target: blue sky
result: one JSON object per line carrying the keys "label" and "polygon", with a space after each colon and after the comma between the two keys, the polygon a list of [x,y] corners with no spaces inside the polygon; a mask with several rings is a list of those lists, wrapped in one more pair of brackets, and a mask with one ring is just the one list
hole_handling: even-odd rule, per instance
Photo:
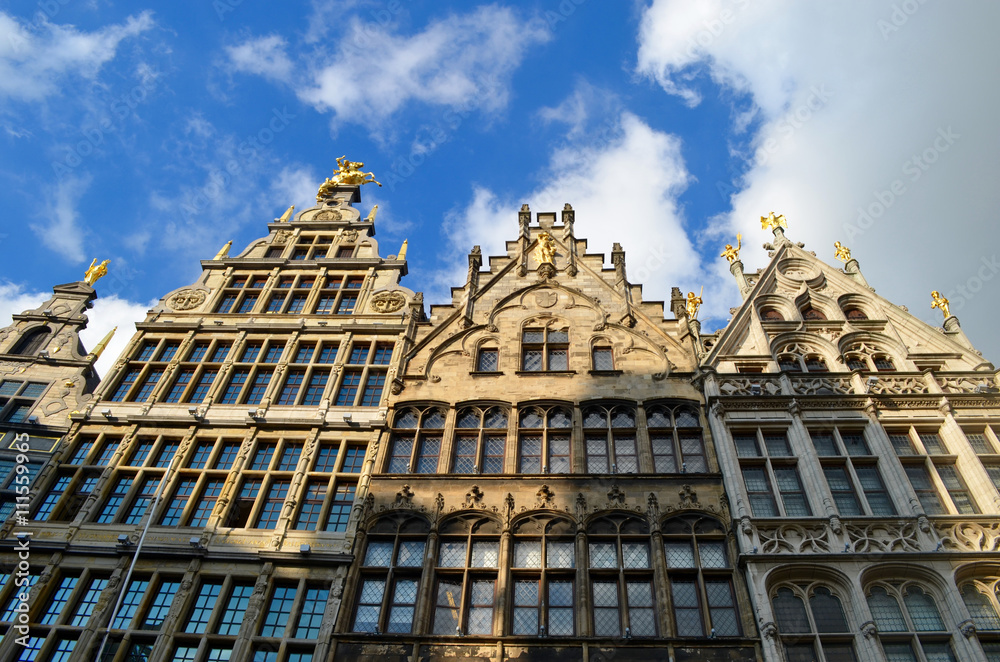
{"label": "blue sky", "polygon": [[651,300],[669,298],[670,286],[705,290],[704,329],[723,326],[740,297],[719,251],[742,231],[744,264],[751,271],[767,263],[758,217],[772,210],[787,215],[790,237],[832,262],[833,240],[848,245],[876,291],[937,327],[941,316],[930,308],[930,289],[944,291],[972,341],[994,362],[1000,357],[1000,341],[993,332],[1000,295],[996,219],[1000,196],[996,26],[1000,5],[991,2],[738,0],[599,2],[595,0],[537,0],[497,3],[344,0],[274,3],[244,0],[113,3],[105,0],[8,1],[0,12],[0,239],[0,315],[35,306],[55,283],[78,280],[93,257],[112,261],[85,339],[91,347],[109,326],[139,319],[151,301],[198,278],[200,264],[231,238],[237,251],[265,232],[265,225],[292,204],[307,206],[341,154],[364,162],[386,186],[366,186],[361,207],[379,203],[378,236],[385,256],[409,238],[410,274],[404,283],[438,304],[464,278],[466,255],[474,243],[493,255],[516,233],[516,210],[526,201],[535,211],[555,211],[568,201],[577,209],[577,232],[607,256],[616,240],[626,249],[630,276]]}

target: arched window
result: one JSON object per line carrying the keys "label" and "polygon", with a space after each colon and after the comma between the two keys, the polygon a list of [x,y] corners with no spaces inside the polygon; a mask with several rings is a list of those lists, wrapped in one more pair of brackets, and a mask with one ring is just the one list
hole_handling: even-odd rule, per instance
{"label": "arched window", "polygon": [[468,516],[453,519],[442,526],[437,559],[437,579],[433,625],[433,633],[437,635],[493,635],[494,610],[497,572],[499,565],[499,526],[495,521],[483,516]]}
{"label": "arched window", "polygon": [[369,531],[358,588],[352,631],[376,633],[408,633],[412,631],[418,588],[429,524],[421,517],[408,513],[383,518]]}
{"label": "arched window", "polygon": [[865,312],[858,308],[854,307],[844,309],[845,316],[847,320],[852,321],[861,320],[865,320],[869,319]]}
{"label": "arched window", "polygon": [[575,526],[567,519],[543,516],[517,522],[513,528],[513,558],[511,574],[511,584],[513,589],[511,631],[515,635],[536,635],[569,636],[575,633],[574,581],[575,573]]}
{"label": "arched window", "polygon": [[819,310],[812,307],[812,306],[808,306],[803,308],[801,312],[802,318],[805,320],[825,320],[827,319],[826,315]]}
{"label": "arched window", "polygon": [[853,638],[840,599],[825,586],[796,585],[780,587],[773,595],[772,600],[776,623],[786,655],[788,662],[856,662]]}
{"label": "arched window", "polygon": [[984,584],[980,582],[971,582],[964,584],[961,588],[961,594],[978,632],[1000,632],[1000,617],[997,610],[997,597],[996,590],[997,582],[995,578],[990,580],[989,584]]}
{"label": "arched window", "polygon": [[434,406],[423,410],[412,407],[406,407],[398,411],[395,418],[389,456],[386,469],[387,473],[437,473],[442,435],[447,412]]}
{"label": "arched window", "polygon": [[520,413],[518,472],[525,474],[551,473],[558,474],[570,472],[570,436],[572,425],[572,414],[568,408],[560,406],[530,406]]}
{"label": "arched window", "polygon": [[[880,584],[869,589],[868,603],[879,633],[879,638],[886,656],[890,660],[910,661],[929,660],[947,662],[956,662],[955,657],[950,645],[950,637],[933,597],[916,585]],[[901,609],[900,600],[905,608]]]}
{"label": "arched window", "polygon": [[30,356],[35,355],[47,344],[51,331],[48,326],[42,326],[24,335],[11,351],[11,354]]}
{"label": "arched window", "polygon": [[780,354],[777,360],[780,371],[801,371],[802,369],[798,356],[793,354]]}
{"label": "arched window", "polygon": [[636,441],[635,408],[630,406],[590,406],[583,409],[583,422],[587,462],[587,472],[591,474],[622,473],[635,473],[639,471]]}
{"label": "arched window", "polygon": [[826,372],[829,370],[823,357],[816,354],[811,354],[805,356],[805,367],[807,372]]}
{"label": "arched window", "polygon": [[588,527],[590,582],[592,594],[594,635],[618,638],[627,631],[632,637],[653,637],[657,635],[649,529],[645,521],[631,516],[610,516],[595,521]]}
{"label": "arched window", "polygon": [[725,532],[721,524],[713,519],[697,516],[683,516],[666,520],[662,529],[674,611],[676,636],[703,636],[710,632],[717,636],[737,636],[741,633],[732,578],[732,570],[726,546]]}
{"label": "arched window", "polygon": [[774,309],[766,309],[761,311],[761,317],[762,321],[767,322],[779,322],[784,321],[783,315],[778,311]]}
{"label": "arched window", "polygon": [[697,410],[687,405],[671,407],[663,405],[656,405],[646,408],[647,423],[654,462],[654,470],[658,473],[694,472],[708,472],[700,420]]}
{"label": "arched window", "polygon": [[876,370],[880,372],[893,372],[897,370],[891,358],[884,354],[873,356],[873,362]]}
{"label": "arched window", "polygon": [[507,433],[508,415],[506,409],[499,407],[491,407],[485,410],[478,407],[468,407],[459,411],[456,420],[456,429],[454,458],[452,464],[452,472],[466,474],[475,473],[494,474],[503,473]]}
{"label": "arched window", "polygon": [[856,370],[868,370],[868,365],[863,356],[855,354],[850,354],[845,357],[845,361],[849,369],[853,371]]}

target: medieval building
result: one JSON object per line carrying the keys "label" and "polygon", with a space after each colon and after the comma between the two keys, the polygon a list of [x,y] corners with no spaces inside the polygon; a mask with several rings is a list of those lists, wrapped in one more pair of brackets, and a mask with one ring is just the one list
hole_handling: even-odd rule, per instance
{"label": "medieval building", "polygon": [[[1000,580],[1000,416],[995,369],[977,353],[947,310],[943,329],[932,328],[874,293],[843,246],[839,270],[786,239],[777,219],[770,263],[757,273],[745,273],[736,248],[725,251],[744,299],[724,330],[704,335],[696,318],[700,298],[675,291],[669,303],[643,301],[641,287],[628,281],[624,251],[615,243],[609,266],[575,234],[575,210],[519,212],[504,254],[487,258],[474,246],[464,283],[455,283],[451,301],[425,311],[421,294],[401,286],[407,248],[382,258],[375,237],[375,210],[360,211],[361,164],[346,161],[320,189],[315,207],[275,219],[265,236],[231,257],[228,245],[204,266],[197,282],[169,291],[149,314],[107,378],[88,400],[82,376],[51,395],[5,367],[2,416],[13,432],[61,422],[70,428],[34,482],[25,522],[12,518],[3,526],[0,659],[46,662],[456,660],[880,661],[1000,660],[1000,618],[995,590]],[[58,320],[78,322],[89,289],[74,285],[79,307],[26,312],[0,348],[38,367],[52,363]],[[26,581],[16,582],[22,541],[31,546]],[[90,364],[74,349],[78,370]]]}

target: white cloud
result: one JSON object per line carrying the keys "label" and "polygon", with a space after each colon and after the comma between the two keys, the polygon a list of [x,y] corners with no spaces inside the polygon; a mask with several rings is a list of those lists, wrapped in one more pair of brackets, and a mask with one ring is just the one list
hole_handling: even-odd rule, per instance
{"label": "white cloud", "polygon": [[260,75],[271,80],[281,82],[287,82],[294,66],[285,51],[288,42],[278,35],[270,35],[265,37],[253,38],[235,46],[231,46],[226,48],[230,63],[240,71]]}
{"label": "white cloud", "polygon": [[[696,105],[705,71],[715,83],[752,99],[756,113],[748,170],[731,198],[732,212],[717,220],[716,231],[764,239],[757,220],[770,209],[788,216],[788,236],[832,262],[832,241],[839,240],[851,247],[869,281],[885,296],[937,326],[941,317],[929,308],[931,288],[947,292],[970,337],[995,361],[1000,361],[1000,345],[991,332],[1000,298],[1000,280],[989,267],[986,280],[978,270],[995,255],[995,213],[1000,204],[1000,187],[996,187],[996,146],[1000,141],[1000,125],[994,117],[1000,91],[982,77],[983,65],[1000,59],[993,27],[1000,17],[1000,4],[895,3],[854,0],[832,4],[783,0],[682,2],[678,0],[655,0],[643,15],[639,37],[638,71],[658,81],[666,91]],[[759,240],[748,238],[743,260],[749,269],[765,263]]]}
{"label": "white cloud", "polygon": [[576,211],[575,234],[588,240],[588,253],[603,253],[609,261],[613,242],[619,242],[626,253],[629,282],[643,285],[643,299],[668,301],[672,285],[696,290],[703,284],[706,288],[706,313],[719,303],[713,293],[730,287],[711,273],[705,273],[687,232],[682,212],[676,202],[691,180],[682,158],[680,141],[674,136],[653,129],[636,116],[623,111],[613,136],[596,144],[570,144],[554,151],[543,183],[533,191],[522,192],[515,196],[498,194],[486,188],[476,187],[470,204],[449,214],[445,226],[451,241],[450,268],[436,275],[435,301],[447,296],[447,287],[463,285],[467,267],[464,257],[475,243],[481,245],[484,256],[505,254],[504,242],[517,236],[517,209],[526,201],[534,212],[559,212],[568,201]]}
{"label": "white cloud", "polygon": [[297,212],[315,205],[315,199],[319,185],[324,179],[313,174],[310,168],[298,166],[286,166],[277,173],[271,185],[274,200],[279,206],[283,206],[280,213],[284,212],[288,205],[295,204]]}
{"label": "white cloud", "polygon": [[78,212],[75,205],[90,186],[93,177],[86,176],[82,177],[67,177],[58,182],[54,193],[46,204],[44,215],[47,220],[31,224],[31,228],[46,246],[72,261],[81,262],[85,260],[84,240],[86,234],[79,224]]}
{"label": "white cloud", "polygon": [[[134,322],[144,320],[146,313],[156,302],[145,304],[135,303],[113,295],[106,297],[99,296],[95,301],[93,309],[87,312],[88,327],[79,335],[86,351],[92,351],[108,332],[115,326],[119,327],[114,337],[96,364],[96,368],[100,376],[106,376],[116,360],[136,331]],[[37,307],[52,297],[52,293],[26,291],[21,285],[8,282],[0,282],[0,328],[8,326],[12,323],[12,316]]]}
{"label": "white cloud", "polygon": [[[409,35],[397,33],[394,20],[367,22],[358,17],[343,18],[336,52],[330,54],[322,50],[296,55],[306,73],[298,76],[284,49],[285,43],[276,37],[253,38],[228,50],[229,63],[241,70],[295,85],[299,98],[322,111],[332,111],[335,124],[351,122],[367,125],[380,124],[408,104],[415,103],[464,111],[475,109],[493,112],[507,106],[510,77],[531,47],[548,40],[551,35],[543,22],[521,18],[514,10],[489,4],[464,14],[455,14],[430,22],[423,31]],[[318,16],[327,16],[327,7],[314,5]]]}
{"label": "white cloud", "polygon": [[554,107],[543,107],[538,112],[538,117],[546,123],[558,122],[567,125],[569,138],[579,138],[592,122],[610,117],[616,122],[621,109],[621,103],[616,95],[605,89],[596,87],[583,79],[579,79],[575,84],[573,93]]}
{"label": "white cloud", "polygon": [[67,76],[78,76],[90,79],[95,78],[102,66],[114,57],[120,43],[124,40],[138,35],[152,28],[154,24],[151,12],[147,11],[130,17],[122,24],[111,25],[92,32],[79,31],[73,25],[58,25],[45,21],[35,25],[27,25],[6,13],[0,11],[0,98],[36,102],[58,92],[62,82]]}

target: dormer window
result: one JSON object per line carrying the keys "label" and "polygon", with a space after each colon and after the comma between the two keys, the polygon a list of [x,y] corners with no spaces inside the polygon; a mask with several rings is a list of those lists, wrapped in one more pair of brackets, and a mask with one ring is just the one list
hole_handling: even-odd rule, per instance
{"label": "dormer window", "polygon": [[804,320],[812,321],[819,320],[825,320],[828,318],[822,312],[810,306],[805,308],[801,312],[802,316]]}
{"label": "dormer window", "polygon": [[522,334],[522,370],[530,372],[557,371],[568,371],[568,330],[556,330],[545,328],[525,328]]}
{"label": "dormer window", "polygon": [[846,316],[847,320],[852,321],[861,320],[865,320],[869,319],[867,315],[861,310],[857,308],[849,308],[844,311]]}
{"label": "dormer window", "polygon": [[761,317],[762,321],[767,322],[777,322],[784,321],[784,318],[781,313],[776,310],[772,309],[768,309],[761,312]]}

